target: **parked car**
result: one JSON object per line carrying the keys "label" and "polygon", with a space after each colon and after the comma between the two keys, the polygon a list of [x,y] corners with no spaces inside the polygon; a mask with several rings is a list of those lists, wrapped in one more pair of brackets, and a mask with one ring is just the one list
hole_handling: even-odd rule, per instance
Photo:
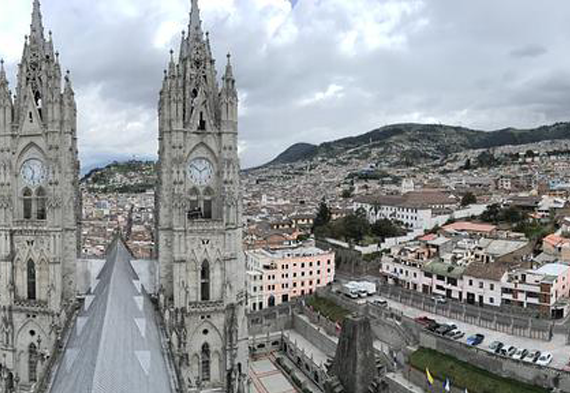
{"label": "parked car", "polygon": [[552,362],[553,358],[552,354],[547,352],[543,352],[545,353],[542,353],[536,362],[536,364],[543,366],[546,366]]}
{"label": "parked car", "polygon": [[515,346],[510,345],[510,346],[502,349],[504,349],[506,354],[503,356],[511,357],[516,353],[517,349]]}
{"label": "parked car", "polygon": [[383,299],[375,299],[371,302],[375,305],[382,307],[387,307],[388,305],[388,304],[387,300]]}
{"label": "parked car", "polygon": [[446,302],[446,298],[444,296],[440,295],[436,295],[431,297],[431,298],[436,304],[438,303],[445,304]]}
{"label": "parked car", "polygon": [[454,324],[442,324],[437,328],[435,332],[443,336],[447,334],[450,331],[454,330],[457,326]]}
{"label": "parked car", "polygon": [[498,341],[494,341],[489,345],[489,349],[495,353],[499,351],[504,345],[502,342]]}
{"label": "parked car", "polygon": [[475,346],[479,345],[480,344],[484,341],[485,336],[481,334],[476,334],[469,337],[468,337],[466,341],[468,345]]}
{"label": "parked car", "polygon": [[465,336],[465,333],[459,330],[455,330],[452,336],[451,337],[452,339],[457,340]]}
{"label": "parked car", "polygon": [[414,319],[416,323],[417,323],[425,327],[426,327],[430,324],[435,322],[435,320],[426,316],[421,316]]}
{"label": "parked car", "polygon": [[528,363],[535,363],[538,359],[540,357],[541,353],[539,350],[531,350],[523,360],[524,361]]}
{"label": "parked car", "polygon": [[527,349],[518,348],[516,351],[512,356],[513,359],[519,360],[523,360],[528,354],[529,353]]}
{"label": "parked car", "polygon": [[434,332],[442,325],[434,321],[430,323],[426,326],[426,329],[432,332]]}

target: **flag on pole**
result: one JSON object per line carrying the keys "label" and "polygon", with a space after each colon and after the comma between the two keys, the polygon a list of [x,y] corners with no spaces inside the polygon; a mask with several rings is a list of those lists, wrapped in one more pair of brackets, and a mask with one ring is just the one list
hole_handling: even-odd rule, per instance
{"label": "flag on pole", "polygon": [[445,392],[451,392],[451,387],[450,382],[448,378],[447,377],[444,383],[444,386],[443,387]]}
{"label": "flag on pole", "polygon": [[426,374],[427,380],[430,385],[433,385],[434,381],[434,379],[431,374],[428,368],[426,368]]}

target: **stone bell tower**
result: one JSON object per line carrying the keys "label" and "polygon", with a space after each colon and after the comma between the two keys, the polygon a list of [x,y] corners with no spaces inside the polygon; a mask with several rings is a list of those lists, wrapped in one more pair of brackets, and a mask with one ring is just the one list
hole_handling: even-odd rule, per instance
{"label": "stone bell tower", "polygon": [[208,35],[203,33],[197,0],[193,0],[188,33],[183,33],[178,57],[171,51],[171,59],[163,81],[159,105],[159,181],[157,187],[157,212],[158,254],[160,270],[160,307],[166,322],[179,376],[187,391],[202,388],[223,392],[242,392],[246,390],[248,366],[247,339],[247,321],[245,315],[245,266],[242,248],[242,208],[239,173],[237,122],[238,100],[235,80],[229,56],[220,88]]}
{"label": "stone bell tower", "polygon": [[3,65],[0,65],[0,360],[2,377],[0,391],[28,391],[41,380],[49,356],[60,334],[66,317],[75,298],[75,267],[79,241],[80,201],[78,191],[79,166],[76,135],[76,104],[69,76],[62,77],[58,54],[54,49],[51,33],[45,37],[39,1],[34,0],[30,35],[26,37],[23,54],[18,70],[16,93],[13,99]]}

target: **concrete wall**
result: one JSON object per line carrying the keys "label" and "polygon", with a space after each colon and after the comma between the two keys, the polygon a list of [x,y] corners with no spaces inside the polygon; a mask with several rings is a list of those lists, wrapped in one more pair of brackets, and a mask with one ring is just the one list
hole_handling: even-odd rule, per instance
{"label": "concrete wall", "polygon": [[294,314],[293,319],[293,329],[304,337],[308,341],[310,342],[321,351],[332,358],[335,354],[337,344],[330,337],[326,335],[321,331],[318,330],[311,324],[301,316],[297,314]]}
{"label": "concrete wall", "polygon": [[503,377],[512,378],[531,384],[537,385],[546,388],[558,388],[566,392],[570,392],[570,373],[563,371],[547,367],[541,367],[533,364],[529,364],[508,358],[500,358],[493,354],[475,347],[470,347],[465,344],[445,339],[427,332],[420,332],[420,346],[436,350],[443,353],[486,370],[492,370],[492,372]]}
{"label": "concrete wall", "polygon": [[280,332],[283,330],[291,329],[293,324],[292,319],[293,310],[295,306],[295,303],[291,303],[256,312],[251,313],[247,315],[250,336],[259,335],[264,335],[270,333]]}

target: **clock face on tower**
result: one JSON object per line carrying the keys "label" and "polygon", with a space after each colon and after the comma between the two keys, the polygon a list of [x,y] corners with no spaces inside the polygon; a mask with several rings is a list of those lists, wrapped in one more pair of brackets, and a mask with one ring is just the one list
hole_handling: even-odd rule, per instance
{"label": "clock face on tower", "polygon": [[213,166],[211,162],[205,158],[198,158],[189,162],[188,167],[188,176],[190,180],[196,185],[201,186],[205,186],[211,183],[214,176],[214,170]]}
{"label": "clock face on tower", "polygon": [[47,177],[47,172],[46,168],[44,164],[41,160],[34,158],[25,161],[21,167],[20,174],[24,182],[28,185],[34,187],[44,183]]}

